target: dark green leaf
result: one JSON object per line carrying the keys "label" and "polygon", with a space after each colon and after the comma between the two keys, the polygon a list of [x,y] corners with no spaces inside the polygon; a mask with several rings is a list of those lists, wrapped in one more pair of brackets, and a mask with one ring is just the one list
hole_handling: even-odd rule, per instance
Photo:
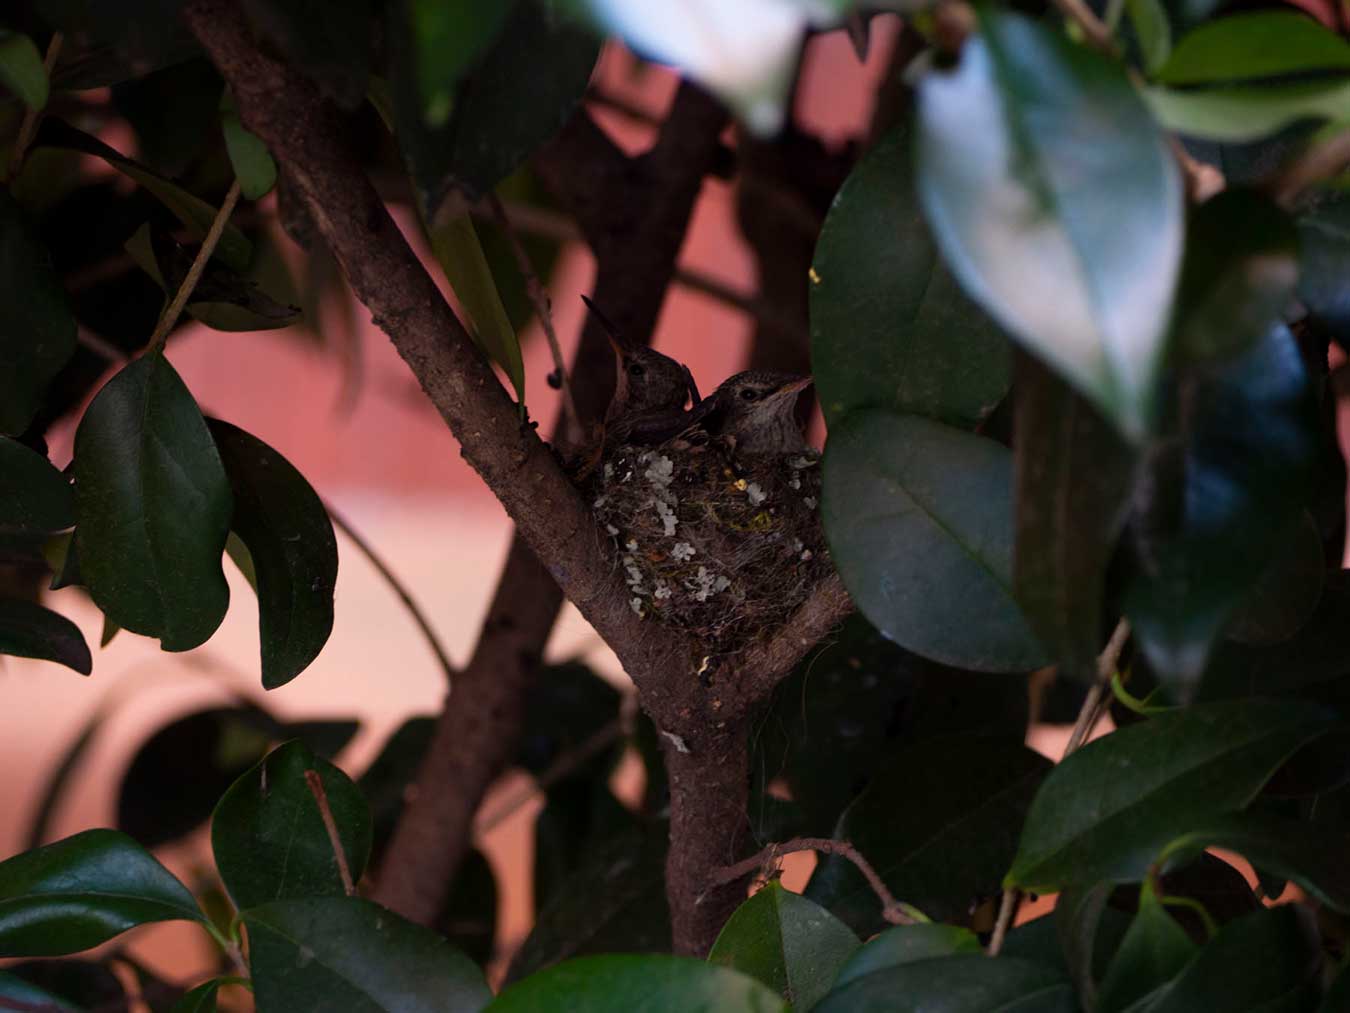
{"label": "dark green leaf", "polygon": [[620,747],[618,729],[622,696],[612,685],[583,663],[573,662],[543,668],[526,698],[523,724],[517,758],[518,764],[537,776],[543,774],[564,756],[574,756],[609,728],[615,733],[612,741],[595,753],[589,764],[574,771],[577,775],[590,778],[604,778],[615,761]]}
{"label": "dark green leaf", "polygon": [[534,1013],[545,1010],[567,1010],[573,1013],[605,1013],[639,1009],[664,1010],[723,1010],[747,1013],[787,1013],[788,1006],[763,984],[737,971],[685,957],[616,955],[578,958],[538,973],[505,989],[487,1008],[492,1013]]}
{"label": "dark green leaf", "polygon": [[125,77],[135,76],[183,59],[200,50],[176,16],[184,0],[125,0],[114,5],[85,0],[32,0],[32,6],[51,28],[62,31],[68,40],[62,47],[62,60],[53,74],[53,87],[60,89],[85,89],[105,86]]}
{"label": "dark green leaf", "polygon": [[[1062,900],[1051,914],[1039,917],[1010,929],[999,956],[1024,959],[1053,969],[1064,981],[1079,981],[1069,967],[1074,953],[1065,944],[1064,924],[1061,917]],[[1097,976],[1103,974],[1128,927],[1130,916],[1124,912],[1108,907],[1101,911],[1099,919],[1088,927],[1089,937],[1085,941],[1091,945],[1090,973]],[[1079,994],[1087,1006],[1090,993],[1079,985]]]}
{"label": "dark green leaf", "polygon": [[1254,190],[1227,189],[1194,210],[1188,223],[1186,249],[1178,291],[1173,342],[1176,352],[1192,360],[1232,357],[1241,354],[1268,334],[1293,302],[1298,275],[1298,239],[1292,219],[1269,199]]}
{"label": "dark green leaf", "polygon": [[431,0],[405,0],[403,5],[412,43],[411,50],[424,123],[433,127],[442,126],[452,112],[456,90],[461,80],[500,35],[515,4],[515,0],[507,0],[494,4],[447,4]]}
{"label": "dark green leaf", "polygon": [[1243,356],[1214,366],[1183,382],[1176,410],[1186,428],[1162,455],[1155,455],[1148,510],[1136,521],[1136,576],[1126,589],[1125,604],[1142,648],[1160,682],[1180,701],[1192,697],[1213,643],[1224,622],[1254,586],[1299,523],[1312,486],[1320,438],[1319,421],[1298,346],[1289,331],[1280,324]]}
{"label": "dark green leaf", "polygon": [[[0,970],[0,1008],[15,1008],[21,1010],[35,1010],[41,1013],[80,1013],[80,1008],[45,990],[37,987],[9,972]],[[4,1005],[8,999],[9,1005]]]}
{"label": "dark green leaf", "polygon": [[335,1010],[362,1013],[477,1013],[491,997],[480,970],[443,938],[367,900],[355,897],[311,897],[277,901],[242,911],[250,942],[250,963],[258,1010],[292,1013],[324,1013]]}
{"label": "dark green leaf", "polygon": [[70,527],[74,522],[73,496],[69,481],[43,456],[15,440],[0,436],[0,533],[51,533]]}
{"label": "dark green leaf", "polygon": [[666,828],[658,825],[646,833],[631,830],[593,848],[568,881],[564,882],[538,916],[534,927],[512,960],[506,980],[510,983],[570,957],[586,954],[623,952],[630,953],[670,952],[670,918],[665,889]]}
{"label": "dark green leaf", "polygon": [[940,248],[967,291],[999,322],[1096,405],[1127,436],[1137,439],[1147,431],[1181,249],[1184,212],[1180,177],[1163,136],[1119,64],[1024,16],[986,7],[980,13],[981,33],[964,46],[955,72],[925,74],[919,89],[918,181],[920,194]]}
{"label": "dark green leaf", "polygon": [[570,879],[594,848],[634,827],[637,821],[634,816],[612,793],[606,771],[593,774],[591,778],[572,776],[548,787],[545,804],[535,820],[534,861],[532,884],[536,913],[550,903],[560,887]]}
{"label": "dark green leaf", "polygon": [[1301,821],[1249,812],[1221,816],[1202,822],[1196,828],[1166,845],[1161,861],[1170,861],[1192,856],[1210,847],[1239,853],[1264,873],[1274,873],[1298,883],[1310,895],[1340,912],[1350,912],[1350,870],[1345,865],[1344,856],[1350,852],[1350,834]]}
{"label": "dark green leaf", "polygon": [[224,87],[223,79],[209,59],[201,55],[114,85],[112,89],[112,105],[135,131],[137,157],[166,179],[190,177],[204,158],[211,158],[216,114]]}
{"label": "dark green leaf", "polygon": [[370,810],[356,785],[337,767],[318,757],[297,740],[278,747],[242,777],[223,795],[212,816],[212,845],[218,870],[236,906],[243,910],[270,901],[344,894],[343,885],[331,844],[315,798],[304,777],[306,770],[319,773],[353,881],[359,880],[369,857],[371,841]]}
{"label": "dark green leaf", "polygon": [[1013,575],[1017,601],[1042,643],[1049,645],[1063,672],[1081,680],[1092,678],[1103,642],[1106,573],[1127,515],[1136,456],[1092,406],[1029,354],[1019,353],[1016,362],[1014,473],[1016,485],[1016,536]]}
{"label": "dark green leaf", "polygon": [[1212,84],[1319,71],[1350,71],[1350,45],[1306,15],[1288,10],[1271,10],[1235,14],[1201,25],[1181,38],[1167,62],[1157,73],[1157,80],[1170,85]]}
{"label": "dark green leaf", "polygon": [[1041,666],[1047,659],[1012,596],[1012,455],[996,442],[923,418],[872,411],[854,412],[832,429],[825,456],[822,516],[836,566],[860,610],[886,635],[907,649],[949,665],[983,671],[1019,671]]}
{"label": "dark green leaf", "polygon": [[1344,335],[1350,335],[1350,197],[1340,193],[1325,197],[1299,215],[1297,221],[1300,255],[1299,297],[1313,314],[1321,318]]}
{"label": "dark green leaf", "polygon": [[371,0],[245,0],[242,7],[255,31],[313,79],[324,93],[346,108],[355,108],[363,100],[370,71],[374,5]]}
{"label": "dark green leaf", "polygon": [[1046,920],[1052,923],[1067,974],[1087,1007],[1092,1009],[1096,995],[1100,953],[1104,939],[1099,934],[1113,887],[1109,883],[1071,884],[1061,890],[1053,912]]}
{"label": "dark green leaf", "polygon": [[171,1013],[217,1013],[217,992],[222,983],[219,979],[213,979],[186,992],[172,1007]]}
{"label": "dark green leaf", "polygon": [[1236,609],[1226,629],[1226,636],[1240,643],[1258,645],[1273,645],[1289,640],[1306,624],[1315,612],[1322,595],[1326,569],[1322,541],[1315,522],[1306,512],[1301,523],[1293,529],[1269,566]]}
{"label": "dark green leaf", "polygon": [[0,596],[0,655],[9,655],[57,662],[84,675],[89,675],[92,669],[92,658],[82,633],[74,623],[59,614],[27,600]]}
{"label": "dark green leaf", "polygon": [[1327,712],[1307,704],[1280,701],[1243,701],[1199,706],[1160,714],[1086,745],[1052,770],[1032,802],[1006,885],[1042,892],[1068,884],[1138,880],[1167,842],[1213,816],[1245,806],[1275,770],[1298,746],[1325,731],[1329,723]]}
{"label": "dark green leaf", "polygon": [[0,83],[15,95],[31,110],[38,110],[46,105],[49,88],[47,73],[44,67],[43,58],[33,41],[28,36],[0,28]]}
{"label": "dark green leaf", "polygon": [[104,386],[86,412],[75,436],[76,542],[83,576],[96,603],[120,627],[160,639],[165,650],[182,652],[204,643],[219,625],[228,608],[229,592],[221,565],[231,509],[231,492],[219,455],[193,397],[164,356],[156,354],[131,362]]}
{"label": "dark green leaf", "polygon": [[959,954],[975,954],[983,952],[979,940],[969,929],[936,923],[920,923],[892,927],[875,936],[853,954],[838,972],[832,989],[837,990],[857,979],[874,972],[916,961]]}
{"label": "dark green leaf", "polygon": [[[792,674],[776,687],[770,708],[756,728],[752,741],[752,771],[758,791],[751,812],[758,820],[761,807],[771,805],[763,788],[781,776],[808,821],[803,833],[829,835],[841,811],[865,787],[889,749],[895,747],[898,729],[918,723],[910,720],[916,677],[944,686],[951,671],[924,664],[882,636],[861,615],[854,615],[817,651],[803,660]],[[989,681],[1013,682],[997,675]],[[942,719],[929,715],[935,725]]]}
{"label": "dark green leaf", "polygon": [[1251,913],[1224,926],[1167,989],[1147,1007],[1148,1013],[1191,1013],[1212,1010],[1228,1013],[1295,1013],[1311,1009],[1321,991],[1318,976],[1322,958],[1316,930],[1308,911],[1296,903]]}
{"label": "dark green leaf", "polygon": [[51,256],[36,236],[8,189],[0,190],[0,434],[22,434],[36,414],[51,381],[67,363],[76,349],[76,323],[68,298],[52,266]]}
{"label": "dark green leaf", "polygon": [[337,541],[325,506],[306,480],[286,459],[262,441],[229,423],[213,419],[208,423],[231,486],[234,506],[230,526],[249,549],[257,580],[263,687],[270,690],[283,685],[303,671],[317,656],[328,639],[333,623],[333,597],[338,568]]}
{"label": "dark green leaf", "polygon": [[169,920],[205,920],[186,888],[146,851],[126,835],[110,830],[90,830],[0,862],[0,956],[58,956],[91,948],[136,925]]}
{"label": "dark green leaf", "polygon": [[1167,13],[1160,0],[1126,0],[1126,8],[1140,51],[1145,72],[1153,74],[1165,63],[1171,53],[1172,41],[1172,32]]}
{"label": "dark green leaf", "polygon": [[814,1008],[814,1013],[890,1013],[898,1009],[921,1010],[925,1013],[1077,1013],[1072,987],[1044,966],[1010,957],[991,959],[982,955],[954,955],[902,964],[855,979],[829,995]]}
{"label": "dark green leaf", "polygon": [[[1050,763],[1023,745],[1020,737],[955,735],[923,741],[896,755],[841,817],[834,837],[850,841],[877,871],[894,895],[939,920],[967,919],[973,899],[995,894],[1015,850],[1018,831],[1030,800]],[[818,865],[805,894],[827,908],[863,936],[884,929],[880,901],[853,864],[840,856],[828,856]]]}
{"label": "dark green leaf", "polygon": [[761,981],[784,997],[794,1009],[809,1010],[829,991],[838,970],[859,947],[859,941],[852,931],[827,911],[806,898],[784,889],[779,882],[771,882],[741,905],[724,926],[707,958],[710,962],[739,970]]}
{"label": "dark green leaf", "polygon": [[1254,141],[1271,135],[1301,120],[1339,120],[1350,101],[1350,83],[1341,78],[1317,81],[1300,81],[1260,87],[1238,86],[1209,90],[1149,88],[1142,94],[1162,127],[1193,137],[1232,142]]}
{"label": "dark green leaf", "polygon": [[277,178],[277,168],[264,142],[243,126],[232,101],[224,101],[219,116],[228,154],[243,196],[250,200],[259,200],[274,188]]}
{"label": "dark green leaf", "polygon": [[[200,241],[204,239],[219,210],[205,201],[140,164],[124,156],[95,137],[49,116],[43,122],[34,143],[77,151],[99,158],[149,191],[180,221],[195,240]],[[252,261],[253,251],[252,244],[236,226],[227,223],[213,256],[237,272],[247,271]]]}
{"label": "dark green leaf", "polygon": [[500,906],[498,884],[491,865],[481,851],[472,848],[468,853],[456,873],[448,899],[433,923],[433,927],[477,964],[485,965],[494,957],[496,931]]}
{"label": "dark green leaf", "polygon": [[1319,1013],[1338,1013],[1350,1007],[1350,965],[1344,965],[1336,977],[1325,997],[1323,1003],[1319,1008]]}
{"label": "dark green leaf", "polygon": [[1100,1013],[1122,1013],[1136,1001],[1173,978],[1192,958],[1197,948],[1188,935],[1166,911],[1146,880],[1141,889],[1139,909],[1101,985],[1096,1008]]}
{"label": "dark green leaf", "polygon": [[[419,67],[409,54],[395,64],[394,89],[398,141],[428,217],[434,219],[451,188],[458,187],[472,199],[480,198],[525,161],[526,157],[561,128],[581,100],[599,52],[599,41],[593,33],[573,23],[558,5],[531,0],[516,0],[504,29],[456,94],[449,121],[439,128],[429,127],[423,112],[427,109],[415,74]],[[412,46],[406,27],[391,21],[391,45],[406,50]]]}
{"label": "dark green leaf", "polygon": [[810,291],[813,372],[825,418],[831,425],[853,409],[874,407],[924,415],[966,429],[979,423],[1007,392],[1010,381],[1009,345],[996,325],[961,292],[949,270],[943,265],[925,224],[914,190],[911,127],[906,123],[882,138],[853,171],[835,199],[816,245]]}

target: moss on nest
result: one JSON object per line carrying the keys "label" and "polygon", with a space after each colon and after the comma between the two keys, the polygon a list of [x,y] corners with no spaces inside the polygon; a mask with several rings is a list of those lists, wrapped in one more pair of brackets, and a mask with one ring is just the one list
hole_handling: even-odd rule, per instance
{"label": "moss on nest", "polygon": [[729,654],[787,619],[831,567],[819,524],[820,468],[816,452],[739,460],[719,440],[696,446],[676,439],[657,448],[621,446],[609,454],[587,483],[597,518],[618,548],[632,608],[640,615],[681,628],[707,640],[709,653]]}

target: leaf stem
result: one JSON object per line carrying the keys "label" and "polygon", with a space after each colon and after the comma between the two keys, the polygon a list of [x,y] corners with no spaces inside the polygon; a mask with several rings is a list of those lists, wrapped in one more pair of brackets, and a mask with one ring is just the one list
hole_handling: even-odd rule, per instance
{"label": "leaf stem", "polygon": [[1110,704],[1105,692],[1116,672],[1120,655],[1130,634],[1130,626],[1128,620],[1122,617],[1098,660],[1098,677],[1086,696],[1060,762],[1084,744]]}
{"label": "leaf stem", "polygon": [[356,547],[367,559],[398,597],[413,619],[437,659],[447,680],[453,680],[458,672],[426,615],[414,599],[408,589],[358,530],[335,509],[331,503],[325,501],[324,505],[333,523]]}
{"label": "leaf stem", "polygon": [[336,863],[345,894],[350,897],[355,895],[356,891],[347,859],[321,777],[317,771],[308,768],[304,773],[306,783],[316,802]]}
{"label": "leaf stem", "polygon": [[1080,27],[1090,44],[1107,55],[1114,57],[1119,57],[1119,49],[1109,28],[1087,5],[1083,0],[1053,0],[1054,4],[1066,18]]}
{"label": "leaf stem", "polygon": [[[12,150],[6,172],[5,183],[12,182],[19,175],[28,150],[45,109],[45,104],[43,107],[26,109]],[[51,37],[44,59],[44,70],[49,80],[63,43],[63,34],[57,30]]]}
{"label": "leaf stem", "polygon": [[166,310],[161,316],[147,345],[146,354],[154,354],[161,351],[169,333],[177,321],[199,281],[222,235],[241,193],[237,177],[232,184],[203,241],[190,268]]}
{"label": "leaf stem", "polygon": [[1023,897],[1022,892],[1015,888],[1006,888],[1002,894],[999,910],[991,937],[986,951],[988,956],[995,957],[999,954]]}
{"label": "leaf stem", "polygon": [[912,905],[897,900],[871,864],[849,841],[821,838],[798,837],[784,842],[772,843],[750,857],[713,873],[711,879],[715,886],[734,882],[749,874],[772,865],[780,855],[808,850],[837,855],[847,859],[857,867],[882,903],[882,917],[892,925],[912,924],[929,921],[928,917]]}

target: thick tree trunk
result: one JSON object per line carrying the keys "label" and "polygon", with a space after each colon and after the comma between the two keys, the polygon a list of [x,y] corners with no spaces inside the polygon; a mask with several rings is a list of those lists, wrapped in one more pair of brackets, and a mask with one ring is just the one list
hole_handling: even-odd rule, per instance
{"label": "thick tree trunk", "polygon": [[705,957],[729,916],[746,897],[746,879],[720,885],[711,883],[711,874],[743,857],[748,839],[749,748],[746,724],[740,722],[733,728],[705,735],[692,744],[666,738],[663,743],[670,790],[670,847],[666,868],[667,895],[671,911],[674,948],[677,953]]}

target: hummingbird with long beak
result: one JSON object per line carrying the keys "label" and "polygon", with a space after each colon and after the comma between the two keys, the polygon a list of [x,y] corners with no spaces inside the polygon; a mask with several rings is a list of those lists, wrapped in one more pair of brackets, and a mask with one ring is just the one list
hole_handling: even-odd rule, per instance
{"label": "hummingbird with long beak", "polygon": [[712,403],[698,423],[702,427],[726,440],[738,457],[746,457],[802,453],[810,450],[795,414],[797,396],[812,383],[812,378],[770,370],[750,370],[735,375],[723,382],[704,403]]}
{"label": "hummingbird with long beak", "polygon": [[604,446],[611,447],[631,443],[651,444],[661,442],[678,432],[688,424],[685,402],[700,403],[698,389],[688,368],[677,361],[654,350],[626,340],[591,300],[583,294],[582,299],[601,324],[615,355],[615,389],[604,418]]}

